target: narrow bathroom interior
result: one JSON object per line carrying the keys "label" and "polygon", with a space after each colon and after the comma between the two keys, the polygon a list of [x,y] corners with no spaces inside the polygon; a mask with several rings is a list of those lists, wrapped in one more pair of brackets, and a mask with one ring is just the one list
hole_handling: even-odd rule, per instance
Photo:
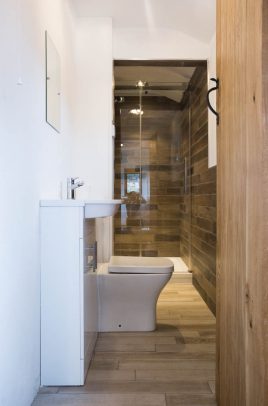
{"label": "narrow bathroom interior", "polygon": [[123,200],[114,220],[114,255],[125,256],[168,257],[174,261],[176,278],[192,279],[189,271],[193,273],[193,282],[210,308],[215,313],[216,211],[216,167],[208,168],[208,114],[206,98],[207,90],[207,61],[115,61],[114,71],[115,81],[115,177],[114,184],[115,198]]}
{"label": "narrow bathroom interior", "polygon": [[268,1],[257,0],[10,0],[1,2],[0,165],[1,170],[0,241],[1,274],[0,295],[0,406],[268,406],[268,226]]}
{"label": "narrow bathroom interior", "polygon": [[[206,101],[207,87],[207,66],[205,61],[157,61],[114,61],[114,112],[115,132],[114,155],[114,198],[123,201],[113,219],[87,218],[84,224],[86,246],[90,247],[99,242],[97,271],[84,273],[85,327],[85,359],[88,359],[89,367],[84,386],[43,384],[33,406],[66,404],[83,405],[124,405],[129,404],[146,406],[199,405],[215,405],[215,279],[216,241],[216,167],[208,168],[208,114]],[[155,275],[132,275],[129,269],[122,276],[118,267],[113,273],[109,252],[113,253],[115,259],[127,264],[129,260],[136,265],[142,257],[147,261],[164,258],[169,259],[174,266],[174,273],[166,278],[166,284],[158,299],[156,313],[156,325],[138,332],[144,311],[139,307],[144,297],[149,296]],[[103,229],[108,223],[113,236],[113,248],[103,242]],[[106,290],[110,279],[115,281],[116,289]],[[128,308],[133,296],[134,303],[133,314]],[[92,310],[98,308],[99,317]],[[119,317],[130,317],[122,322]]]}

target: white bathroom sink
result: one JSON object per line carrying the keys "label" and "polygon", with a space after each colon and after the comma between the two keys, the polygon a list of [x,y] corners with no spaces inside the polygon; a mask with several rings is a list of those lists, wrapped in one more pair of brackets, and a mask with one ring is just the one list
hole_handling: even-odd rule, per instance
{"label": "white bathroom sink", "polygon": [[120,200],[110,199],[112,200],[95,200],[85,201],[85,218],[91,218],[104,217],[113,216],[117,212],[122,201]]}
{"label": "white bathroom sink", "polygon": [[117,212],[122,201],[120,199],[116,200],[115,199],[99,200],[85,200],[64,199],[60,200],[40,200],[40,206],[47,207],[75,207],[80,206],[85,208],[85,218],[93,218],[113,216]]}

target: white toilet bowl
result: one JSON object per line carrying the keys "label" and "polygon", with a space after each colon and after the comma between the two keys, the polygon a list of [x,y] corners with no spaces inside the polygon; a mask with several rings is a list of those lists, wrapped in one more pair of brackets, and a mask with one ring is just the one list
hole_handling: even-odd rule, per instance
{"label": "white toilet bowl", "polygon": [[151,331],[155,330],[156,324],[156,305],[158,297],[161,291],[170,279],[174,269],[174,265],[169,259],[163,258],[135,257],[113,256],[109,263],[102,266],[98,272],[99,300],[99,331],[103,332],[124,331]]}

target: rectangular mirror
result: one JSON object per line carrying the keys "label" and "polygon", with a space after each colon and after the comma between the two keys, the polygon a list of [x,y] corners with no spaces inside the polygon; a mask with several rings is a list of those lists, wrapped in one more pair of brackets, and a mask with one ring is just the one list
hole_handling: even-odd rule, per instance
{"label": "rectangular mirror", "polygon": [[60,132],[60,126],[61,116],[60,112],[61,108],[61,101],[60,78],[60,57],[58,52],[54,44],[46,31],[46,119],[47,123],[51,125],[57,132]]}

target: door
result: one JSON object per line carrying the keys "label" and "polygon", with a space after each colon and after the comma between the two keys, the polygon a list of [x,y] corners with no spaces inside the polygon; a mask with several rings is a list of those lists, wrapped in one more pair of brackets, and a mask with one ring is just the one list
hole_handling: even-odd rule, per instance
{"label": "door", "polygon": [[220,122],[218,133],[218,201],[218,253],[217,276],[217,387],[218,405],[223,406],[263,406],[268,404],[268,211],[268,124],[267,120],[268,68],[268,1],[254,0],[217,0],[217,67],[220,84],[218,103]]}

